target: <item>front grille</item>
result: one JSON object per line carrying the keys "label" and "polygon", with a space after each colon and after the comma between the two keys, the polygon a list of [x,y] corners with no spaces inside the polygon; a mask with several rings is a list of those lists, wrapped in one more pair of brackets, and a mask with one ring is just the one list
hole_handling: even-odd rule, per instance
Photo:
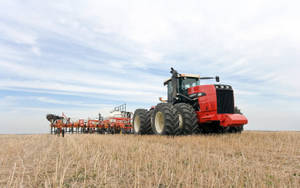
{"label": "front grille", "polygon": [[234,103],[233,90],[231,89],[222,89],[216,88],[217,98],[217,112],[220,114],[225,113],[229,113],[233,114],[234,112]]}

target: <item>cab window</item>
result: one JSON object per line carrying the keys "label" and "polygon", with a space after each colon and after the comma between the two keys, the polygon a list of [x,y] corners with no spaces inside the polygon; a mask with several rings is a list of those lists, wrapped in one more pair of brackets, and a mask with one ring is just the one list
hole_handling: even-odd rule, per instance
{"label": "cab window", "polygon": [[200,82],[198,78],[187,78],[185,77],[181,79],[181,83],[180,87],[181,85],[181,90],[186,90],[191,87],[194,87],[200,84]]}

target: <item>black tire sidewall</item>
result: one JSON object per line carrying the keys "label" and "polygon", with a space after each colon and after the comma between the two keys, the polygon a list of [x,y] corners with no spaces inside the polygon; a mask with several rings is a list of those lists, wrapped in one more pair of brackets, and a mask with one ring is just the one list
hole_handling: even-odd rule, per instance
{"label": "black tire sidewall", "polygon": [[[136,134],[150,134],[152,133],[150,119],[150,115],[148,110],[144,109],[136,109],[133,116],[133,133]],[[139,130],[140,131],[136,132],[135,127],[135,120],[136,116],[139,116],[140,121],[140,125]]]}
{"label": "black tire sidewall", "polygon": [[176,108],[178,116],[181,115],[182,119],[182,124],[183,124],[181,128],[178,126],[177,134],[192,134],[194,129],[195,130],[198,126],[198,121],[196,113],[192,106],[188,104],[184,103],[178,103],[173,106]]}
{"label": "black tire sidewall", "polygon": [[[175,134],[175,130],[178,126],[178,116],[176,110],[172,104],[166,103],[159,103],[154,109],[152,113],[151,120],[151,122],[152,132],[153,130],[154,134],[161,135],[173,135]],[[161,112],[163,114],[164,122],[164,127],[163,127],[161,132],[160,133],[156,130],[155,121],[156,113]]]}

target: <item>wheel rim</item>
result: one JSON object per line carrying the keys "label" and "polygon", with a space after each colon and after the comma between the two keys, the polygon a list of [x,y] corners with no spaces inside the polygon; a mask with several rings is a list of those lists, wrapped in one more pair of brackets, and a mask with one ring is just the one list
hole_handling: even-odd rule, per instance
{"label": "wheel rim", "polygon": [[135,116],[134,123],[134,131],[138,133],[140,129],[140,117],[139,116]]}
{"label": "wheel rim", "polygon": [[155,126],[157,133],[162,133],[162,132],[164,128],[164,122],[165,124],[164,120],[164,116],[162,112],[157,112],[155,116]]}
{"label": "wheel rim", "polygon": [[183,118],[181,114],[178,115],[179,121],[179,128],[183,128]]}

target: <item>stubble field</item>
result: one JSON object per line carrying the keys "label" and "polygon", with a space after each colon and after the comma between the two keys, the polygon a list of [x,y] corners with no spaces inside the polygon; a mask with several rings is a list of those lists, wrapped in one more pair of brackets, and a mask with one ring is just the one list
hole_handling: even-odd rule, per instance
{"label": "stubble field", "polygon": [[300,187],[300,132],[262,132],[246,131],[241,134],[211,135],[183,136],[175,137],[153,136],[118,135],[67,135],[63,138],[52,135],[0,135],[0,187]]}

